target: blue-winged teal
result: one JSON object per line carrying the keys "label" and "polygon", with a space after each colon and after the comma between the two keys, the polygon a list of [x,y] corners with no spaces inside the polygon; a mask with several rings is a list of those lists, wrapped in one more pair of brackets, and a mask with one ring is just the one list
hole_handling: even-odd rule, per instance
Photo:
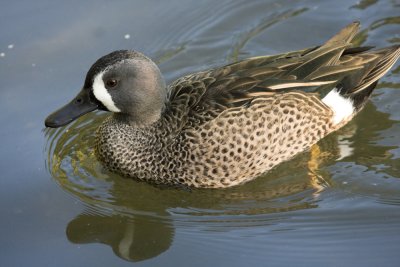
{"label": "blue-winged teal", "polygon": [[115,51],[99,59],[89,70],[82,90],[71,102],[49,116],[44,124],[49,127],[57,127],[65,125],[82,115],[97,109],[114,112],[98,129],[96,140],[96,149],[98,157],[109,169],[123,175],[158,184],[181,185],[206,188],[221,188],[237,185],[251,180],[308,148],[322,138],[346,124],[365,104],[379,79],[384,75],[400,56],[400,45],[370,51],[370,47],[351,47],[351,42],[359,27],[359,22],[354,22],[346,27],[323,45],[280,55],[255,57],[221,67],[185,76],[166,86],[159,69],[149,58],[135,51]]}

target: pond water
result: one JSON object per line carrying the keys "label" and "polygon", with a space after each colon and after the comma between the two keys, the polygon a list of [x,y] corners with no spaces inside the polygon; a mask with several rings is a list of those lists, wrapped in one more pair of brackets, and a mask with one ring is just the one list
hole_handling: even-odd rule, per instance
{"label": "pond water", "polygon": [[365,109],[343,129],[325,138],[308,151],[281,165],[268,174],[245,185],[223,190],[187,190],[156,187],[120,177],[105,170],[93,155],[94,130],[108,114],[100,112],[86,115],[69,126],[55,130],[44,129],[43,121],[48,114],[68,101],[79,91],[87,70],[96,59],[113,50],[135,48],[156,60],[168,82],[185,74],[213,67],[251,56],[280,53],[316,45],[323,42],[345,25],[354,20],[362,21],[362,30],[355,43],[380,47],[400,43],[400,4],[399,0],[325,1],[244,1],[153,1],[70,1],[62,3],[42,0],[33,3],[26,1],[4,1],[0,13],[0,123],[0,169],[0,209],[2,219],[0,223],[0,266],[129,266],[133,264],[144,266],[400,266],[400,67],[399,63],[382,79]]}

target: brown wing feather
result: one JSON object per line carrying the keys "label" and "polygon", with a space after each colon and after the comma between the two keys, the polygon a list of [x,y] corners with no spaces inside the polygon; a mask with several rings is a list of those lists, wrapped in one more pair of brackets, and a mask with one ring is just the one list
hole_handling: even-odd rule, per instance
{"label": "brown wing feather", "polygon": [[340,83],[342,87],[347,86],[343,91],[349,94],[357,92],[369,86],[382,76],[392,66],[399,56],[400,50],[395,47],[369,52],[370,47],[350,48],[350,42],[359,28],[359,23],[355,22],[346,27],[322,46],[292,52],[273,56],[263,56],[251,58],[219,68],[193,74],[178,79],[169,86],[169,100],[165,114],[176,119],[179,128],[186,124],[200,123],[216,117],[224,110],[241,106],[250,105],[253,99],[263,97],[269,97],[274,94],[290,91],[298,91],[318,93],[323,97]]}

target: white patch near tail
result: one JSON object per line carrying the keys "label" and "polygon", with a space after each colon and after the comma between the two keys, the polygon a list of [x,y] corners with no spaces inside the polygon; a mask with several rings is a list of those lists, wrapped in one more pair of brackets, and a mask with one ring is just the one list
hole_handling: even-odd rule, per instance
{"label": "white patch near tail", "polygon": [[333,121],[335,125],[340,123],[341,122],[345,119],[351,116],[354,112],[354,108],[352,100],[348,98],[343,97],[336,89],[334,89],[328,93],[322,100],[322,102],[326,104],[334,113],[333,117]]}
{"label": "white patch near tail", "polygon": [[109,111],[116,112],[120,112],[121,110],[115,106],[115,104],[110,95],[105,87],[103,80],[103,73],[105,72],[100,72],[102,73],[97,74],[93,82],[93,92],[96,99],[100,101]]}

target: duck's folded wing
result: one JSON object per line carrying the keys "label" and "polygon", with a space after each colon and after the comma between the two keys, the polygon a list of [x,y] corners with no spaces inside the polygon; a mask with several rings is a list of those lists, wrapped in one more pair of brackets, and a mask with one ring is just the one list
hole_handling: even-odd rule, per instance
{"label": "duck's folded wing", "polygon": [[356,91],[366,87],[381,77],[382,70],[387,68],[388,62],[394,59],[389,56],[382,61],[383,54],[387,54],[387,49],[369,52],[369,47],[350,48],[351,42],[359,27],[359,23],[355,22],[349,25],[321,46],[274,56],[264,56],[251,58],[219,68],[186,76],[175,81],[169,87],[169,99],[165,114],[168,119],[177,123],[177,128],[181,128],[186,124],[200,124],[218,116],[224,110],[237,107],[250,105],[255,98],[270,97],[275,94],[296,90],[311,93],[318,93],[322,98],[340,83],[343,91]]}

